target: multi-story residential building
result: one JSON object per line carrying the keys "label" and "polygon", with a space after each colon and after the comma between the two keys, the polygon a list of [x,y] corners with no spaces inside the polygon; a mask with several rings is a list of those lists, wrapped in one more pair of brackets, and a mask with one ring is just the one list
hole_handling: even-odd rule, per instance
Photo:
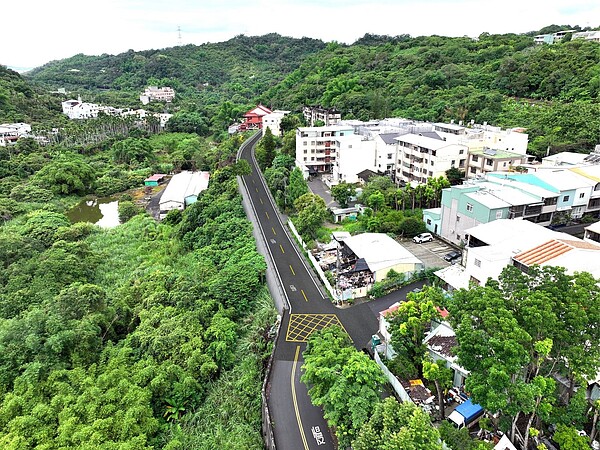
{"label": "multi-story residential building", "polygon": [[76,100],[69,100],[62,102],[62,107],[63,113],[67,115],[71,119],[82,119],[93,118],[97,117],[100,109],[100,105],[92,103],[83,102],[80,97]]}
{"label": "multi-story residential building", "polygon": [[441,237],[458,244],[465,242],[465,230],[474,226],[501,219],[523,219],[545,226],[562,223],[579,218],[585,213],[600,214],[600,166],[590,166],[585,168],[550,170],[524,174],[512,173],[490,173],[483,177],[469,181],[461,185],[442,190],[441,212],[434,210],[424,210],[424,217],[438,225]]}
{"label": "multi-story residential building", "polygon": [[5,145],[16,143],[20,137],[29,136],[31,133],[31,125],[26,123],[14,123],[0,124],[0,146],[7,146]]}
{"label": "multi-story residential building", "polygon": [[406,133],[396,132],[392,132],[390,133],[380,133],[375,136],[374,141],[376,144],[376,171],[382,175],[389,175],[395,182],[396,176],[396,172],[395,170],[397,158],[397,140],[395,139]]}
{"label": "multi-story residential building", "polygon": [[315,126],[315,122],[322,122],[324,126],[330,126],[337,125],[341,120],[341,113],[334,108],[324,108],[320,106],[305,106],[303,109],[303,114],[307,123],[312,127]]}
{"label": "multi-story residential building", "polygon": [[528,155],[524,155],[504,150],[499,150],[485,147],[481,149],[471,149],[468,153],[466,167],[458,167],[464,170],[466,178],[471,178],[491,172],[506,171],[511,170],[520,165],[528,163],[529,159]]}
{"label": "multi-story residential building", "polygon": [[366,170],[375,170],[375,165],[377,144],[375,140],[362,136],[354,135],[342,136],[335,138],[335,161],[332,166],[332,183],[336,184],[340,182],[355,183],[359,182],[358,174]]}
{"label": "multi-story residential building", "polygon": [[577,32],[573,33],[572,38],[573,39],[582,39],[595,42],[600,42],[600,31],[584,31],[582,32]]}
{"label": "multi-story residential building", "polygon": [[466,238],[466,245],[463,251],[462,265],[456,264],[435,272],[437,276],[446,283],[446,287],[450,289],[468,288],[470,283],[485,284],[489,278],[496,279],[507,265],[514,265],[524,272],[528,272],[529,268],[535,264],[542,266],[558,266],[566,268],[567,273],[586,271],[598,278],[600,274],[600,246],[592,242],[587,242],[564,233],[560,233],[528,221],[500,219],[465,230]]}
{"label": "multi-story residential building", "polygon": [[558,169],[554,170],[544,170],[533,173],[521,174],[514,173],[508,174],[490,174],[489,180],[508,179],[525,183],[531,186],[530,190],[535,186],[554,192],[558,197],[556,208],[556,212],[562,212],[565,217],[569,216],[575,219],[580,218],[584,213],[588,211],[588,205],[598,182],[588,177],[582,175],[573,170],[565,169]]}
{"label": "multi-story residential building", "polygon": [[336,139],[343,136],[352,136],[354,129],[350,126],[329,126],[327,127],[301,127],[296,130],[296,165],[302,169],[306,177],[310,174],[325,173],[332,173],[333,166],[336,160]]}
{"label": "multi-story residential building", "polygon": [[551,44],[559,42],[569,33],[573,35],[578,32],[575,30],[563,30],[555,33],[547,34],[542,34],[534,36],[534,42],[536,45],[547,44]]}
{"label": "multi-story residential building", "polygon": [[169,87],[148,86],[140,96],[140,101],[145,105],[152,101],[172,102],[175,96],[175,92],[173,88]]}
{"label": "multi-story residential building", "polygon": [[398,181],[422,183],[426,183],[428,178],[444,176],[446,171],[453,167],[464,167],[467,157],[468,146],[456,143],[456,139],[449,139],[447,134],[440,131],[418,133],[417,134],[409,133],[396,138],[398,144],[396,166],[396,177]]}
{"label": "multi-story residential building", "polygon": [[541,221],[549,226],[552,216],[552,211],[556,209],[557,194],[538,188],[526,192],[513,186],[499,182],[493,182],[482,180],[478,180],[442,190],[441,213],[441,236],[451,242],[458,244],[465,243],[465,230],[478,225],[501,219],[526,219],[532,221]]}

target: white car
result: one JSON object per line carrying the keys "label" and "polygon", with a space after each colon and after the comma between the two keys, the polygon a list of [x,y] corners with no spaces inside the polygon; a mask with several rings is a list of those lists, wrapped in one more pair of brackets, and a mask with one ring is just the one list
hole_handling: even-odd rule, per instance
{"label": "white car", "polygon": [[431,233],[421,233],[413,238],[413,241],[416,243],[420,243],[433,241],[433,237]]}

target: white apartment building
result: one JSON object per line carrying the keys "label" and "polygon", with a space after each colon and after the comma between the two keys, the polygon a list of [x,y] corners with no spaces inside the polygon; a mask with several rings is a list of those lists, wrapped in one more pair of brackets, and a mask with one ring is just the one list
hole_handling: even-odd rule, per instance
{"label": "white apartment building", "polygon": [[376,142],[363,136],[354,135],[336,137],[335,144],[335,154],[336,158],[332,168],[332,183],[336,184],[340,182],[355,183],[359,182],[358,173],[368,169],[375,171],[376,149]]}
{"label": "white apartment building", "polygon": [[324,108],[320,106],[305,106],[303,109],[303,114],[306,121],[312,128],[317,121],[323,122],[324,126],[331,126],[339,124],[341,120],[341,113],[334,108]]}
{"label": "white apartment building", "polygon": [[445,176],[445,172],[451,168],[464,166],[466,162],[468,149],[466,145],[456,143],[457,139],[451,138],[447,133],[434,131],[416,134],[410,133],[396,138],[397,143],[396,176],[397,181],[426,183],[428,178],[434,177]]}
{"label": "white apartment building", "polygon": [[80,97],[76,100],[69,100],[62,102],[62,107],[63,113],[67,115],[71,119],[79,119],[96,118],[100,110],[100,105],[92,103],[83,102]]}
{"label": "white apartment building", "polygon": [[582,39],[595,42],[600,42],[600,31],[584,31],[582,32],[577,32],[573,33],[572,38],[573,39]]}
{"label": "white apartment building", "polygon": [[172,102],[175,96],[175,92],[173,88],[169,87],[148,86],[140,96],[140,101],[145,105],[152,101]]}
{"label": "white apartment building", "polygon": [[305,177],[307,177],[311,174],[324,173],[331,174],[336,159],[336,139],[343,136],[350,136],[354,135],[352,126],[329,126],[327,127],[301,127],[296,130],[296,165],[303,170]]}

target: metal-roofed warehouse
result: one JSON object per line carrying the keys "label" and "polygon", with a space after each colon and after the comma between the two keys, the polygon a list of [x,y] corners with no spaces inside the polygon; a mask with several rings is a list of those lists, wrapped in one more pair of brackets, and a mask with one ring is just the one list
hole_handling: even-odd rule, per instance
{"label": "metal-roofed warehouse", "polygon": [[160,207],[160,218],[163,219],[170,210],[177,209],[182,210],[197,200],[198,195],[208,187],[210,172],[198,172],[184,171],[173,176],[162,195],[159,203]]}

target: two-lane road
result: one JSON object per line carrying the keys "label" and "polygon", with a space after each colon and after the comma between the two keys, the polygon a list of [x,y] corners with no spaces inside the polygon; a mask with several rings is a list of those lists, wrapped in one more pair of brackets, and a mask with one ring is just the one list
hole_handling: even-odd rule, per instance
{"label": "two-lane road", "polygon": [[255,135],[240,150],[239,157],[247,160],[252,168],[252,174],[242,177],[242,183],[247,193],[248,202],[256,219],[255,224],[264,239],[266,258],[270,257],[284,296],[283,302],[289,307],[289,311],[283,311],[281,331],[279,335],[267,393],[277,450],[335,449],[334,443],[321,410],[310,403],[306,386],[299,381],[303,354],[309,334],[329,325],[336,324],[343,326],[359,348],[365,346],[372,332],[377,328],[376,318],[366,306],[344,310],[336,309],[313,276],[297,246],[288,233],[253,156],[253,148],[259,137]]}

